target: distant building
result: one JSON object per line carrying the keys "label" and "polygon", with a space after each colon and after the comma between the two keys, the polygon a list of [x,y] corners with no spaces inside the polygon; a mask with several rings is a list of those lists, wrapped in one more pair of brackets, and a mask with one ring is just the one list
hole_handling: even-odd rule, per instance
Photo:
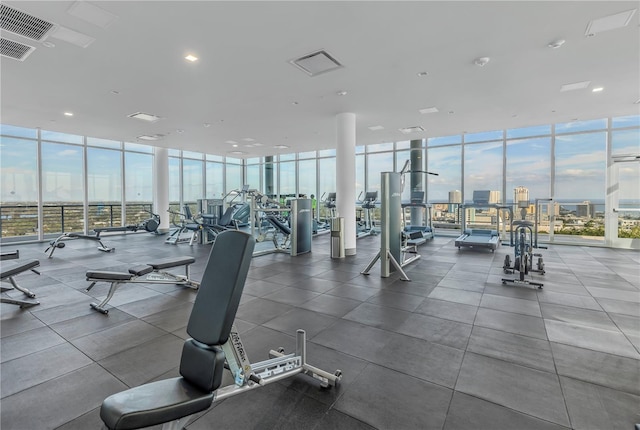
{"label": "distant building", "polygon": [[586,218],[590,218],[594,217],[595,213],[595,205],[593,204],[589,201],[584,201],[584,202],[576,205],[576,216],[579,217]]}
{"label": "distant building", "polygon": [[449,191],[449,201],[448,212],[453,213],[458,210],[457,209],[457,205],[461,204],[462,202],[462,195],[460,190],[452,190],[454,191]]}
{"label": "distant building", "polygon": [[492,190],[491,192],[490,190],[489,200],[489,204],[497,204],[501,203],[501,193],[500,191]]}

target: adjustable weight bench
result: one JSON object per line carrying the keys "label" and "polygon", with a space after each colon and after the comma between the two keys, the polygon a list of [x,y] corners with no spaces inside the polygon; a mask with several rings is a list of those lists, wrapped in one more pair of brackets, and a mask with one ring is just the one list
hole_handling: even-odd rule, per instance
{"label": "adjustable weight bench", "polygon": [[[182,285],[197,290],[200,284],[190,278],[190,265],[196,261],[193,257],[183,257],[175,258],[171,257],[157,261],[153,263],[144,264],[129,268],[127,272],[99,271],[86,271],[86,280],[92,282],[84,292],[88,292],[94,287],[97,282],[110,282],[111,284],[109,291],[105,299],[99,303],[91,303],[90,307],[104,314],[108,314],[108,310],[104,307],[110,300],[120,285],[126,283],[169,284]],[[185,266],[185,275],[178,275],[164,270],[181,266]]]}
{"label": "adjustable weight bench", "polygon": [[[129,430],[163,424],[163,429],[183,429],[193,414],[209,409],[214,401],[228,397],[278,381],[298,373],[306,373],[321,381],[322,386],[335,385],[341,376],[339,370],[334,374],[330,374],[307,364],[303,330],[298,331],[299,354],[284,355],[282,351],[271,351],[272,358],[261,363],[251,364],[237,332],[233,326],[249,267],[255,242],[251,235],[238,231],[225,231],[220,234],[213,245],[196,299],[187,326],[187,334],[192,337],[184,342],[179,369],[180,377],[153,382],[112,395],[103,401],[99,415],[109,430]],[[227,367],[232,373],[235,383],[221,388],[223,371]]]}
{"label": "adjustable weight bench", "polygon": [[[0,271],[0,275],[1,281],[10,283],[12,287],[1,286],[2,292],[8,291],[12,289],[15,289],[23,293],[31,299],[35,297],[34,293],[27,289],[18,285],[14,279],[14,276],[23,272],[30,270],[39,275],[40,273],[34,268],[39,266],[40,262],[34,259],[19,262],[2,264]],[[0,299],[0,303],[7,303],[17,305],[23,308],[39,305],[39,302],[34,300],[23,300],[2,296]],[[0,254],[0,261],[19,259],[19,251],[4,253]]]}

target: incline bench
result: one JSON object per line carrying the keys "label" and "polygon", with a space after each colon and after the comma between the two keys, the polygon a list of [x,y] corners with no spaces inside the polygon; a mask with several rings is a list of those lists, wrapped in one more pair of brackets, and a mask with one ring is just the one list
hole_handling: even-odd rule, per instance
{"label": "incline bench", "polygon": [[[304,331],[298,330],[297,354],[284,354],[282,350],[269,352],[272,358],[259,363],[250,364],[245,349],[233,324],[242,294],[255,243],[251,235],[238,231],[226,231],[220,233],[213,245],[187,327],[187,334],[192,337],[184,342],[179,369],[180,377],[153,382],[112,395],[103,401],[99,415],[109,430],[129,430],[164,424],[163,429],[183,429],[193,414],[209,409],[213,401],[228,397],[275,382],[296,374],[305,373],[320,381],[321,385],[327,387],[334,385],[341,379],[340,371],[330,374],[307,364]],[[221,388],[223,372],[226,367],[231,372],[235,383]]]}
{"label": "incline bench", "polygon": [[[0,274],[1,281],[8,282],[12,285],[12,288],[1,286],[2,292],[3,292],[13,289],[20,291],[30,298],[34,298],[35,294],[27,289],[18,285],[14,279],[14,276],[23,272],[30,270],[39,275],[40,273],[34,268],[39,266],[40,264],[39,260],[32,259],[13,263],[7,263],[1,265]],[[23,308],[34,306],[39,304],[39,301],[29,300],[23,300],[2,296],[0,299],[0,303],[7,303],[17,305]],[[2,253],[0,255],[0,261],[19,259],[19,250],[14,252]]]}
{"label": "incline bench", "polygon": [[[86,280],[92,282],[85,291],[87,292],[91,290],[97,282],[110,282],[111,284],[109,291],[105,299],[99,303],[91,303],[90,307],[104,314],[108,314],[108,310],[104,308],[121,284],[126,283],[167,284],[183,285],[197,290],[200,283],[191,279],[189,266],[195,262],[194,257],[181,257],[175,258],[171,257],[154,262],[129,268],[127,272],[99,271],[86,271]],[[164,270],[181,266],[185,266],[185,275],[177,275]]]}

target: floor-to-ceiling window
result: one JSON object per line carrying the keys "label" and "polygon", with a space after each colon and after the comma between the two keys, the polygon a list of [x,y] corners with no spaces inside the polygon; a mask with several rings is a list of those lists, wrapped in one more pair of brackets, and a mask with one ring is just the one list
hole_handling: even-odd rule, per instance
{"label": "floor-to-ceiling window", "polygon": [[43,218],[42,226],[44,234],[58,234],[64,232],[84,232],[84,194],[83,181],[84,177],[83,158],[83,137],[79,136],[45,131],[41,131],[42,186]]}
{"label": "floor-to-ceiling window", "polygon": [[2,238],[37,238],[38,228],[38,168],[37,164],[38,154],[37,130],[2,125],[0,141],[1,148],[0,167],[0,214],[1,234]]}
{"label": "floor-to-ceiling window", "polygon": [[[148,211],[152,210],[153,198],[153,164],[154,162],[153,147],[150,146],[125,142],[124,144],[125,150],[124,154],[125,160],[125,173],[124,177],[125,185],[125,205],[126,217],[125,224],[136,224],[149,217]],[[164,213],[159,213],[161,217],[169,215]]]}
{"label": "floor-to-ceiling window", "polygon": [[188,204],[194,214],[198,212],[197,201],[205,197],[204,180],[204,173],[203,154],[194,152],[183,151],[182,156],[182,196],[183,204]]}
{"label": "floor-to-ceiling window", "polygon": [[434,227],[447,230],[460,230],[459,206],[462,202],[462,135],[428,138],[427,143],[426,165],[427,177],[426,201],[432,205],[431,215]]}
{"label": "floor-to-ceiling window", "polygon": [[223,157],[212,155],[206,154],[206,185],[205,190],[207,199],[208,198],[222,199],[224,195],[224,170]]}
{"label": "floor-to-ceiling window", "polygon": [[89,229],[96,227],[106,227],[121,226],[123,221],[122,214],[122,143],[117,141],[110,141],[101,139],[87,138],[87,190],[88,212],[88,223]]}
{"label": "floor-to-ceiling window", "polygon": [[555,148],[555,219],[554,234],[566,241],[577,239],[581,241],[588,240],[602,242],[604,238],[604,209],[605,192],[607,131],[590,131],[606,129],[606,119],[590,121],[581,121],[556,125]]}

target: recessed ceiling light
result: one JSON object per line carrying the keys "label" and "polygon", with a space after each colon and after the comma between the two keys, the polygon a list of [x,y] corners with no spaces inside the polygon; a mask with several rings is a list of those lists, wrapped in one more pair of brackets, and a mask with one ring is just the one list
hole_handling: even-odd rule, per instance
{"label": "recessed ceiling light", "polygon": [[74,115],[72,112],[64,112],[64,115],[70,117]]}
{"label": "recessed ceiling light", "polygon": [[620,13],[597,19],[590,21],[586,29],[585,36],[591,36],[606,31],[624,27],[628,25],[632,17],[637,9],[632,9]]}
{"label": "recessed ceiling light", "polygon": [[55,46],[55,44],[51,42],[47,41],[46,41],[42,43],[42,46],[49,48],[54,48]]}
{"label": "recessed ceiling light", "polygon": [[137,112],[126,116],[128,117],[141,120],[149,122],[155,122],[162,118],[155,115],[150,114],[141,112]]}
{"label": "recessed ceiling light", "polygon": [[246,153],[242,151],[241,151],[230,151],[229,154],[238,155],[242,155]]}
{"label": "recessed ceiling light", "polygon": [[279,149],[285,149],[290,147],[286,145],[285,145],[274,145],[274,148]]}
{"label": "recessed ceiling light", "polygon": [[380,125],[375,125],[377,126],[373,126],[367,127],[372,131],[376,131],[383,130],[384,128],[384,127]]}
{"label": "recessed ceiling light", "polygon": [[232,147],[238,147],[238,144],[233,144]]}
{"label": "recessed ceiling light", "polygon": [[191,62],[194,62],[198,60],[198,57],[195,56],[191,54],[189,54],[183,58]]}
{"label": "recessed ceiling light", "polygon": [[591,81],[584,81],[580,82],[562,85],[560,91],[563,92],[575,90],[584,89],[588,87],[590,85]]}
{"label": "recessed ceiling light", "polygon": [[595,87],[597,88],[593,88],[592,91],[593,92],[602,92],[604,88],[602,87]]}
{"label": "recessed ceiling light", "polygon": [[254,145],[252,144],[246,144],[243,146],[251,148],[252,147],[254,147]]}
{"label": "recessed ceiling light", "polygon": [[473,63],[478,66],[481,67],[485,66],[490,60],[490,58],[488,57],[479,57],[474,60]]}
{"label": "recessed ceiling light", "polygon": [[253,143],[253,146],[259,147],[257,146],[263,146],[263,144],[258,142],[254,142],[256,143]]}
{"label": "recessed ceiling light", "polygon": [[248,137],[247,138],[243,138],[242,140],[247,142],[251,142],[255,141],[255,139]]}
{"label": "recessed ceiling light", "polygon": [[435,107],[431,107],[427,108],[421,109],[418,111],[422,114],[433,113],[439,112],[439,110]]}
{"label": "recessed ceiling light", "polygon": [[420,72],[418,72],[417,75],[419,77],[424,77],[428,75],[428,72],[424,71]]}
{"label": "recessed ceiling light", "polygon": [[208,128],[212,125],[209,123],[203,123],[203,127]]}
{"label": "recessed ceiling light", "polygon": [[339,96],[343,96],[347,95],[347,91],[338,91],[337,94]]}
{"label": "recessed ceiling light", "polygon": [[552,42],[551,42],[547,45],[549,48],[556,49],[560,48],[565,42],[565,40],[564,39],[560,39]]}
{"label": "recessed ceiling light", "polygon": [[228,140],[224,143],[232,144],[236,144],[237,142],[232,140]]}

